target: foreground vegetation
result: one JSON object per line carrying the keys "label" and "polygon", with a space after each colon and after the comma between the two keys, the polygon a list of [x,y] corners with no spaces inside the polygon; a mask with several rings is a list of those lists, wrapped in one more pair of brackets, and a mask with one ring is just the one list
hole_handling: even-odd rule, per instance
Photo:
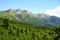
{"label": "foreground vegetation", "polygon": [[56,27],[49,28],[45,26],[38,26],[26,23],[19,22],[11,20],[10,20],[7,18],[0,18],[0,40],[60,40],[60,26],[56,26]]}

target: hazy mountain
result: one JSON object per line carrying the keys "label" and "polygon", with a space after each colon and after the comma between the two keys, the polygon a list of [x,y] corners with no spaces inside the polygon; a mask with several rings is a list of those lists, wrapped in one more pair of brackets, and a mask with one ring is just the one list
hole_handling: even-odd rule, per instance
{"label": "hazy mountain", "polygon": [[10,10],[0,11],[0,17],[8,17],[12,20],[16,20],[22,22],[27,22],[28,23],[37,25],[42,26],[50,26],[48,27],[55,26],[59,26],[60,24],[60,18],[55,16],[51,16],[43,13],[35,14],[32,13],[27,11],[28,10],[24,10],[16,9],[18,10],[8,9]]}

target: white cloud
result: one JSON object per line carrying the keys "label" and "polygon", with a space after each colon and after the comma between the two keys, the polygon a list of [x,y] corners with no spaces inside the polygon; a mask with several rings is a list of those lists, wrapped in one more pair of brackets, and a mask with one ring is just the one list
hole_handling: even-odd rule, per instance
{"label": "white cloud", "polygon": [[46,10],[45,13],[49,15],[54,16],[60,17],[60,6],[56,7],[55,8]]}

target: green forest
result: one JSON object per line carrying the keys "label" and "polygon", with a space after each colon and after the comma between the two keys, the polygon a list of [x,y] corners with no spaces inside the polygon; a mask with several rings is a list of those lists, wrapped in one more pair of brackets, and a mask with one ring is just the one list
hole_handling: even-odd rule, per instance
{"label": "green forest", "polygon": [[9,18],[0,18],[0,40],[60,40],[60,26],[51,27],[51,28],[44,26],[39,26],[31,24],[24,22],[24,23],[17,21],[10,20]]}

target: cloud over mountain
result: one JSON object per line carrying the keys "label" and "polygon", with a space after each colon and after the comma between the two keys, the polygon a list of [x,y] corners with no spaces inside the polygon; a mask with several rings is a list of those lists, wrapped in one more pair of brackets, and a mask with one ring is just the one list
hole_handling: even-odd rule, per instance
{"label": "cloud over mountain", "polygon": [[49,15],[54,16],[60,17],[60,6],[59,6],[55,7],[56,8],[46,10],[45,13]]}

